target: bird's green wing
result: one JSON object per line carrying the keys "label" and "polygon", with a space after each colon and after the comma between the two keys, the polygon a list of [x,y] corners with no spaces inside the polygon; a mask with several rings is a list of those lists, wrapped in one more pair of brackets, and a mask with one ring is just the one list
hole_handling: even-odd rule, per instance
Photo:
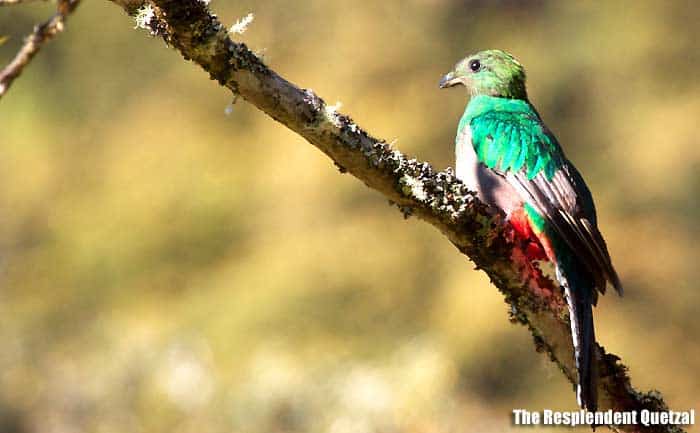
{"label": "bird's green wing", "polygon": [[472,143],[479,160],[490,168],[502,172],[517,172],[522,171],[529,179],[533,179],[540,171],[548,179],[552,179],[555,173],[564,163],[564,158],[555,139],[545,132],[535,112],[520,109],[511,111],[491,110],[473,118],[470,123],[472,138]]}
{"label": "bird's green wing", "polygon": [[530,104],[524,101],[507,100],[488,110],[483,110],[477,115],[470,117],[469,125],[471,130],[472,144],[480,162],[504,177],[520,194],[523,200],[533,206],[560,238],[569,246],[571,251],[587,266],[596,281],[596,286],[601,292],[605,292],[606,280],[621,292],[621,284],[612,264],[606,245],[596,225],[596,217],[592,197],[581,176],[567,159],[553,134],[548,130]]}

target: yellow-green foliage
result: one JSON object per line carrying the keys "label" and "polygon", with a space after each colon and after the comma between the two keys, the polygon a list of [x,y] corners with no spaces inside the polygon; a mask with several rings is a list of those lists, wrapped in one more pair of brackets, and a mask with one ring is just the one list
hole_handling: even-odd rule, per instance
{"label": "yellow-green foliage", "polygon": [[[159,40],[133,28],[134,20],[108,1],[88,1],[80,7],[63,34],[43,50],[0,103],[0,431],[171,432],[372,432],[505,431],[513,429],[508,412],[514,407],[574,409],[573,389],[551,363],[533,350],[532,338],[524,328],[510,325],[503,296],[434,229],[413,219],[406,221],[378,194],[338,170],[312,146],[240,100],[229,117],[223,113],[232,96]],[[497,47],[512,52],[527,66],[531,99],[588,181],[598,202],[600,224],[626,287],[626,298],[602,297],[595,314],[599,341],[628,364],[637,387],[659,387],[670,405],[680,410],[698,406],[700,344],[697,245],[700,88],[697,83],[697,6],[663,2],[628,5],[611,2],[497,2],[498,6],[465,7],[464,1],[355,2],[250,0],[210,4],[226,26],[252,11],[257,19],[241,38],[254,49],[267,49],[266,62],[287,78],[331,101],[342,100],[342,111],[378,137],[399,138],[398,148],[443,168],[452,164],[455,129],[467,98],[461,90],[439,91],[436,82],[465,53]],[[42,2],[0,9],[0,34],[13,36],[0,48],[3,63],[14,53],[26,32],[54,6]],[[418,186],[407,185],[407,193],[420,193]]]}

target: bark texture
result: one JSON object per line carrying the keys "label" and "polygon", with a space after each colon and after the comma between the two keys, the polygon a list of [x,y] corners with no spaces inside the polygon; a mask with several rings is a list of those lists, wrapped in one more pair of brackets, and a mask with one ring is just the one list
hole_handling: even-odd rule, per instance
{"label": "bark texture", "polygon": [[[388,198],[406,217],[414,215],[436,227],[464,254],[489,276],[492,282],[503,294],[510,307],[510,320],[527,326],[534,338],[536,349],[547,354],[573,384],[576,376],[574,366],[568,314],[565,301],[558,287],[525,258],[526,244],[516,236],[501,214],[481,203],[450,171],[437,172],[427,163],[408,158],[385,142],[370,135],[348,117],[337,112],[310,89],[302,89],[286,80],[268,67],[243,44],[232,41],[227,30],[208,9],[207,1],[195,0],[111,0],[133,16],[141,14],[141,24],[181,53],[184,58],[198,64],[216,81],[301,136],[331,158],[341,172],[349,173]],[[598,346],[596,353],[600,410],[668,410],[659,392],[641,393],[632,388],[626,368],[617,357]],[[683,432],[678,426],[609,426],[614,429],[629,432]],[[78,4],[60,0],[59,4]]]}

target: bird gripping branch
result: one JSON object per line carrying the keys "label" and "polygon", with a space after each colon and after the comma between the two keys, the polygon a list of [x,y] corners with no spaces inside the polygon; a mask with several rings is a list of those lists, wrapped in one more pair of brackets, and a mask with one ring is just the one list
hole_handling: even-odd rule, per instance
{"label": "bird gripping branch", "polygon": [[597,227],[595,206],[590,192],[579,172],[567,158],[557,140],[527,98],[524,68],[512,55],[499,50],[486,50],[467,57],[458,63],[440,82],[441,88],[463,85],[469,90],[471,98],[458,125],[456,140],[456,175],[471,189],[477,192],[483,201],[504,211],[518,237],[529,242],[528,258],[532,260],[547,260],[554,265],[558,282],[565,292],[570,316],[575,363],[578,372],[577,401],[581,407],[594,412],[597,408],[596,360],[594,355],[595,337],[591,306],[596,305],[598,292],[604,293],[608,282],[622,295],[622,285],[614,269],[604,240]]}

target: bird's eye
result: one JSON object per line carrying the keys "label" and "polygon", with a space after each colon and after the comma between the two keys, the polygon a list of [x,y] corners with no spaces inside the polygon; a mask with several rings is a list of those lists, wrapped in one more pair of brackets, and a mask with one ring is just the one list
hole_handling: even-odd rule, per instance
{"label": "bird's eye", "polygon": [[470,67],[471,71],[476,72],[480,70],[481,68],[481,64],[479,60],[475,59],[469,62],[469,69]]}

